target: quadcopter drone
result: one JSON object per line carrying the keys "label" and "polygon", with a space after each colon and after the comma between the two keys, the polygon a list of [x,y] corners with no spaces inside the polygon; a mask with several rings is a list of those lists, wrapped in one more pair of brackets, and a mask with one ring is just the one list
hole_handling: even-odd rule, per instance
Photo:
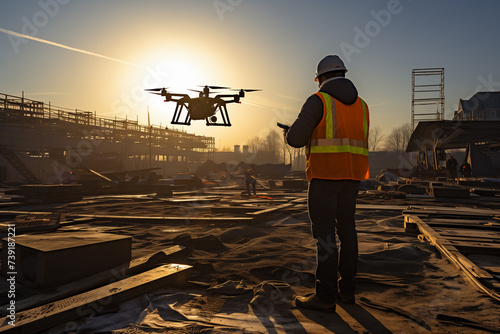
{"label": "quadcopter drone", "polygon": [[[200,96],[193,98],[186,94],[172,93],[167,91],[168,88],[153,88],[144,90],[157,95],[164,96],[166,102],[172,101],[177,103],[171,123],[171,124],[190,125],[192,120],[199,120],[206,119],[206,126],[231,126],[226,104],[231,103],[240,103],[240,98],[245,97],[245,92],[261,91],[258,89],[239,89],[238,94],[219,94],[214,97],[210,97],[209,94],[214,93],[209,90],[214,89],[235,90],[228,87],[214,86],[204,85],[202,90],[198,90],[188,89],[191,91],[198,92]],[[219,123],[216,114],[219,110],[222,120]],[[185,118],[181,119],[181,115],[186,108]]]}

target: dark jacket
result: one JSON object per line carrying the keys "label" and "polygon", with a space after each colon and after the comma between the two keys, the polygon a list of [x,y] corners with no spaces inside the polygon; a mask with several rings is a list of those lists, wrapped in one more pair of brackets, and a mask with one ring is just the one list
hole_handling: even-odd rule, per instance
{"label": "dark jacket", "polygon": [[[306,146],[314,130],[321,121],[323,114],[323,104],[319,96],[312,94],[306,101],[302,107],[300,112],[297,118],[289,130],[286,136],[287,143],[291,146],[296,148]],[[358,95],[357,89],[349,79],[343,77],[326,82],[325,82],[319,91],[327,93],[344,104],[350,105],[356,102]]]}

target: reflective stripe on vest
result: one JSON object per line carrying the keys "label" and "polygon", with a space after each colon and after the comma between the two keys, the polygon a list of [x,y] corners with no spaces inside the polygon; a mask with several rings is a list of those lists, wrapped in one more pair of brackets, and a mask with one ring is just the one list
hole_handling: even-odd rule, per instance
{"label": "reflective stripe on vest", "polygon": [[354,154],[359,154],[368,156],[368,143],[367,139],[368,135],[368,127],[367,108],[365,103],[360,97],[363,109],[363,122],[364,140],[355,140],[348,138],[336,138],[337,132],[337,118],[335,102],[334,102],[329,94],[322,92],[318,92],[317,94],[322,100],[324,106],[326,129],[324,139],[315,139],[311,140],[309,148],[309,153],[343,153],[348,152]]}

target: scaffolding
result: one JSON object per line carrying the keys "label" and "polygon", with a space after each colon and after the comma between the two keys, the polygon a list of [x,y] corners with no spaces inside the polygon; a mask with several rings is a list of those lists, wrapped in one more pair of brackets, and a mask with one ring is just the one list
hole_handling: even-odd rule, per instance
{"label": "scaffolding", "polygon": [[[32,169],[43,169],[40,163],[29,162],[30,158],[56,160],[71,167],[68,157],[76,152],[88,161],[112,157],[116,160],[120,160],[123,169],[138,169],[172,165],[193,167],[213,158],[215,147],[215,138],[188,133],[182,130],[143,125],[136,121],[124,119],[99,117],[93,112],[54,107],[49,104],[24,98],[0,93],[0,144],[21,158],[41,180],[41,172]],[[4,156],[4,160],[10,160]]]}
{"label": "scaffolding", "polygon": [[[437,121],[444,120],[444,106],[445,102],[444,91],[444,68],[423,68],[419,69],[413,69],[412,74],[412,90],[411,113],[411,126],[413,131],[420,120],[421,121]],[[434,112],[434,107],[436,108]]]}

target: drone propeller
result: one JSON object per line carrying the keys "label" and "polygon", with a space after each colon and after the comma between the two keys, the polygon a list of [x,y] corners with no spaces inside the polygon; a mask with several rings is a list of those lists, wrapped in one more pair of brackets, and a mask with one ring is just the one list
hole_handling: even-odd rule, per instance
{"label": "drone propeller", "polygon": [[233,89],[231,90],[239,91],[238,95],[240,96],[238,97],[245,97],[245,92],[248,92],[261,91],[261,89]]}
{"label": "drone propeller", "polygon": [[216,86],[204,85],[200,85],[197,87],[207,87],[211,89],[231,89],[230,87]]}
{"label": "drone propeller", "polygon": [[262,91],[262,89],[231,89],[237,91],[251,92],[258,91]]}
{"label": "drone propeller", "polygon": [[164,88],[165,90],[169,88],[170,87],[163,87],[161,88],[156,88],[144,89],[144,91],[162,91]]}

